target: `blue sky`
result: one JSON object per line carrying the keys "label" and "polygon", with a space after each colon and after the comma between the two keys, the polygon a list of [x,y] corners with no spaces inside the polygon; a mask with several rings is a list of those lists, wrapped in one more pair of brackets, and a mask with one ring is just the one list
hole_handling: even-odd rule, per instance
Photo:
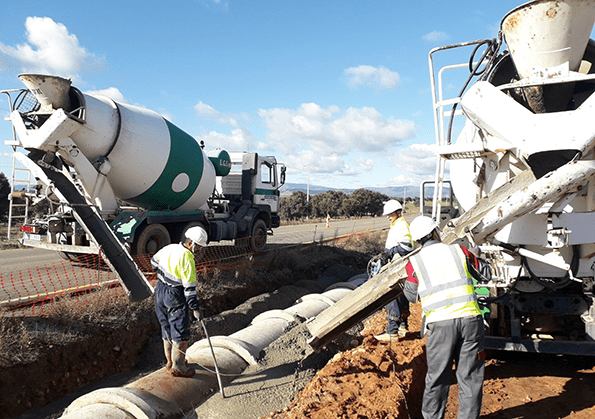
{"label": "blue sky", "polygon": [[[22,88],[18,73],[39,73],[71,77],[74,85],[85,92],[106,94],[113,99],[153,109],[199,140],[204,140],[208,148],[253,151],[274,156],[288,166],[287,182],[306,183],[309,169],[311,184],[349,188],[414,185],[433,177],[435,161],[432,146],[435,142],[427,53],[434,47],[496,36],[502,17],[523,1],[351,1],[195,0],[160,2],[114,1],[89,2],[35,1],[4,3],[0,19],[0,89]],[[12,135],[10,123],[0,119],[0,170],[8,175],[12,164],[11,148],[3,145]],[[8,115],[7,100],[1,97],[0,114]],[[468,61],[470,50],[456,58],[456,63]],[[446,87],[454,91],[461,88],[454,83]]]}

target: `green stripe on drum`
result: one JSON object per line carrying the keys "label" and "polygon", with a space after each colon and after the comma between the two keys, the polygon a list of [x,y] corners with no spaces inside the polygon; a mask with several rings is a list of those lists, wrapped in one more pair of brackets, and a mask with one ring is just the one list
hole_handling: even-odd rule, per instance
{"label": "green stripe on drum", "polygon": [[170,153],[165,168],[157,180],[148,190],[134,198],[126,200],[150,210],[176,209],[186,202],[196,190],[200,183],[203,173],[203,152],[196,140],[192,137],[165,119],[170,135]]}

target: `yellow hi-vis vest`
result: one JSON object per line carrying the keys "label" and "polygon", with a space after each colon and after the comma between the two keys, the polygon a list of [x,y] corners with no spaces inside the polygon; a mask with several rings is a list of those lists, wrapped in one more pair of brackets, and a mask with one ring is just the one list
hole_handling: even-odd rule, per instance
{"label": "yellow hi-vis vest", "polygon": [[408,224],[404,218],[405,217],[400,217],[393,222],[390,227],[385,246],[386,249],[391,249],[397,245],[401,244],[404,249],[411,251],[413,250],[414,244],[410,233]]}
{"label": "yellow hi-vis vest", "polygon": [[471,275],[468,271],[466,258],[460,246],[435,242],[424,245],[420,252],[410,258],[413,267],[418,280],[418,292],[427,323],[463,317],[480,315],[481,313],[478,305]]}

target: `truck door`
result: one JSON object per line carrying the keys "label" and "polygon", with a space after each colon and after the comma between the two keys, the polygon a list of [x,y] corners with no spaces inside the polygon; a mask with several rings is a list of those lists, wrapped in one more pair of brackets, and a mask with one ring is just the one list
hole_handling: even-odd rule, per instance
{"label": "truck door", "polygon": [[440,228],[443,228],[451,219],[456,218],[460,215],[459,208],[454,195],[450,181],[446,180],[442,182],[441,192],[440,196],[435,196],[435,181],[428,181],[422,182],[420,202],[421,215],[424,215],[432,217],[434,207],[439,208],[440,214],[437,218]]}
{"label": "truck door", "polygon": [[258,161],[257,173],[255,177],[255,186],[253,203],[257,205],[261,205],[265,204],[270,206],[271,213],[277,213],[279,204],[279,193],[278,188],[280,187],[276,165],[277,167],[276,159],[271,156],[259,156]]}

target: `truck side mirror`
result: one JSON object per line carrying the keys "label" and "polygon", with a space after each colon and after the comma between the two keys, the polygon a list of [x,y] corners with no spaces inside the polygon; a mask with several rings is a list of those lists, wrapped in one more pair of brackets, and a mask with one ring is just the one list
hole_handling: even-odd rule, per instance
{"label": "truck side mirror", "polygon": [[280,181],[280,185],[278,186],[282,186],[285,182],[286,178],[286,166],[284,165],[282,165],[281,170]]}

